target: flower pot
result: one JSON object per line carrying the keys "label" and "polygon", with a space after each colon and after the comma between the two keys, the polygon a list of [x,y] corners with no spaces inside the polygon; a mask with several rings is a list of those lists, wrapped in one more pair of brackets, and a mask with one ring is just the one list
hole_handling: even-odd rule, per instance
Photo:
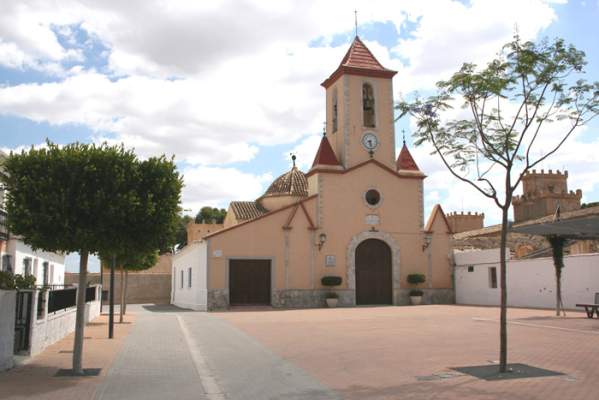
{"label": "flower pot", "polygon": [[410,296],[410,300],[412,305],[420,305],[422,302],[422,296]]}
{"label": "flower pot", "polygon": [[338,299],[336,298],[326,298],[326,303],[329,308],[333,308],[337,307]]}

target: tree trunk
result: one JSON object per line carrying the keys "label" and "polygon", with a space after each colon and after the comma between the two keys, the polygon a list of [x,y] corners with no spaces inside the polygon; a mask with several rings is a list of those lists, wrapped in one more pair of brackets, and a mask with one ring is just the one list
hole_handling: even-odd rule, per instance
{"label": "tree trunk", "polygon": [[125,298],[123,314],[126,314],[127,302],[127,298],[128,280],[128,270],[125,270],[125,292],[124,296]]}
{"label": "tree trunk", "polygon": [[74,376],[75,375],[83,375],[82,360],[83,345],[85,321],[85,299],[87,283],[87,275],[88,251],[82,250],[80,254],[79,284],[77,289],[75,335],[73,351],[72,366]]}
{"label": "tree trunk", "polygon": [[121,266],[120,273],[120,300],[119,319],[119,323],[123,323],[123,319],[124,309],[125,298],[124,293],[125,293],[124,272],[124,268],[125,267]]}
{"label": "tree trunk", "polygon": [[507,270],[506,265],[506,251],[508,227],[508,214],[509,206],[502,209],[502,225],[500,245],[500,289],[501,293],[500,298],[500,369],[502,373],[507,371],[507,283],[506,274]]}
{"label": "tree trunk", "polygon": [[552,236],[547,238],[551,245],[555,271],[556,281],[556,315],[559,316],[562,314],[565,316],[565,310],[563,309],[563,305],[561,289],[561,280],[562,270],[564,266],[563,255],[563,250],[565,242],[565,239],[557,236]]}

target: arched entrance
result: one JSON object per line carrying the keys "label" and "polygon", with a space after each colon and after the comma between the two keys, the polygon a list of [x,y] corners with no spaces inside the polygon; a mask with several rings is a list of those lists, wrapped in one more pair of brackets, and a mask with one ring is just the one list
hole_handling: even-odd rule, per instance
{"label": "arched entrance", "polygon": [[355,274],[356,304],[361,305],[388,304],[392,304],[392,290],[393,286],[392,277],[392,256],[391,249],[384,241],[377,239],[367,239],[362,242],[356,247],[355,254]]}

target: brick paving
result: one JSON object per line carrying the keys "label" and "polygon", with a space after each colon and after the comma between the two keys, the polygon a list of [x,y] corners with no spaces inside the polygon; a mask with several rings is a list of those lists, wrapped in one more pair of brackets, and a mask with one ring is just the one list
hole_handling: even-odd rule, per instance
{"label": "brick paving", "polygon": [[349,399],[570,399],[599,399],[599,372],[596,366],[599,359],[599,319],[589,320],[584,313],[570,312],[567,318],[554,318],[552,310],[509,309],[509,362],[528,364],[537,367],[563,372],[564,376],[489,382],[453,372],[450,368],[455,367],[489,364],[498,360],[498,309],[490,307],[420,306],[416,307],[389,307],[276,311],[234,312],[214,314],[236,326],[288,361],[302,368],[321,382]]}
{"label": "brick paving", "polygon": [[102,315],[87,325],[85,331],[83,364],[84,368],[102,368],[100,376],[92,377],[53,377],[60,368],[71,368],[73,341],[73,334],[50,346],[38,355],[28,360],[25,364],[0,374],[0,400],[34,399],[47,400],[53,399],[68,400],[92,399],[98,385],[105,377],[109,368],[127,336],[135,317],[128,314],[125,319],[126,324],[115,324],[114,339],[108,339],[107,316]]}

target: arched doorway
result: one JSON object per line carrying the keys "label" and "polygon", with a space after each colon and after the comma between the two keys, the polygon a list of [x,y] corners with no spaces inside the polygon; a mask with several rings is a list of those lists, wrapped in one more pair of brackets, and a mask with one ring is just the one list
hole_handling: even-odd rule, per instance
{"label": "arched doorway", "polygon": [[392,304],[392,256],[390,247],[384,241],[376,239],[366,239],[357,246],[355,253],[356,304],[361,305],[388,304]]}

